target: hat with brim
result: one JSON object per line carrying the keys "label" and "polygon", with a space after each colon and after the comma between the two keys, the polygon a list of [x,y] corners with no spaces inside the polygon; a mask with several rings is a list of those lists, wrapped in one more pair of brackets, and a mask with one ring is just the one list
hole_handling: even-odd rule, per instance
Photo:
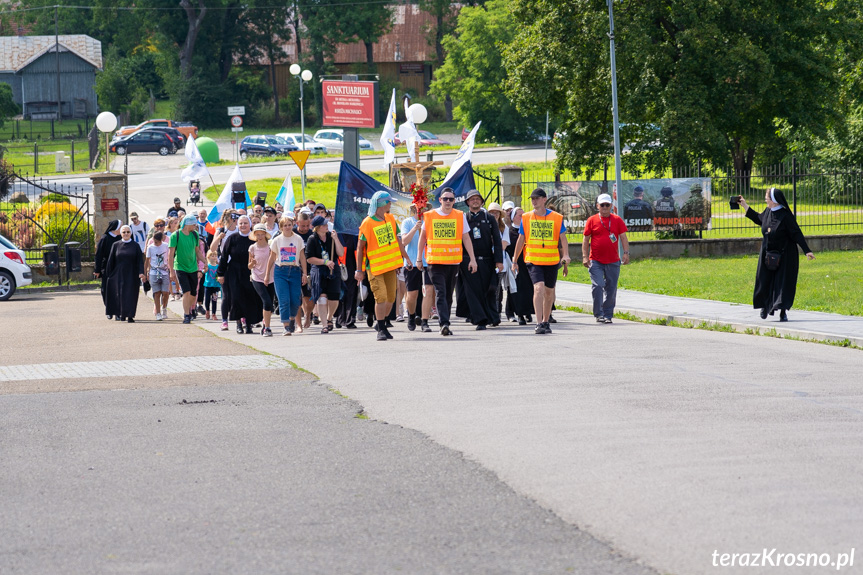
{"label": "hat with brim", "polygon": [[597,204],[609,203],[609,204],[613,203],[612,200],[611,196],[608,194],[603,194],[599,195],[596,201]]}
{"label": "hat with brim", "polygon": [[516,208],[515,207],[515,205],[513,201],[505,201],[503,204],[502,209],[505,211]]}
{"label": "hat with brim", "polygon": [[467,201],[474,197],[482,197],[480,193],[477,190],[473,189],[469,191],[468,191],[466,195],[465,200]]}
{"label": "hat with brim", "polygon": [[487,211],[490,212],[496,211],[498,212],[502,215],[503,214],[503,210],[501,206],[496,202],[493,202],[488,206]]}
{"label": "hat with brim", "polygon": [[311,224],[313,228],[317,228],[319,226],[328,224],[327,223],[327,219],[323,216],[319,215],[314,217]]}
{"label": "hat with brim", "polygon": [[253,228],[252,232],[253,234],[257,234],[259,232],[263,232],[268,240],[271,239],[271,235],[264,224],[256,224]]}

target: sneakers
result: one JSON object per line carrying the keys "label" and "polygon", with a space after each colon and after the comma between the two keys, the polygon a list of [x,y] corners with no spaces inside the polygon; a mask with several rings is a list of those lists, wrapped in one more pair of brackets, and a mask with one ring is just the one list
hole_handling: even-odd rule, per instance
{"label": "sneakers", "polygon": [[448,325],[444,325],[440,328],[440,332],[442,336],[448,336],[452,335],[452,333]]}
{"label": "sneakers", "polygon": [[550,326],[550,322],[544,322],[544,324],[545,332],[548,334],[552,333],[552,330]]}
{"label": "sneakers", "polygon": [[355,323],[353,322],[346,324],[346,329],[357,329],[357,327]]}
{"label": "sneakers", "polygon": [[198,304],[196,310],[198,314],[203,314],[207,313],[204,307],[200,304]]}
{"label": "sneakers", "polygon": [[387,341],[387,337],[384,331],[385,330],[378,330],[377,333],[376,337],[376,341]]}
{"label": "sneakers", "polygon": [[427,320],[423,320],[421,321],[421,325],[420,327],[422,332],[432,332]]}
{"label": "sneakers", "polygon": [[439,316],[437,311],[436,306],[433,306],[431,312],[431,319],[439,319]]}
{"label": "sneakers", "polygon": [[161,321],[166,318],[160,313],[162,312],[158,312],[154,314],[156,321]]}
{"label": "sneakers", "polygon": [[254,334],[253,327],[247,324],[245,329],[245,333],[248,334]]}
{"label": "sneakers", "polygon": [[601,316],[599,316],[595,318],[596,323],[603,324],[606,322],[605,318]]}
{"label": "sneakers", "polygon": [[401,314],[400,314],[396,316],[395,321],[398,322],[404,322],[405,320],[404,316]]}
{"label": "sneakers", "polygon": [[612,318],[605,318],[604,321],[604,323],[608,324],[612,324],[613,322]]}
{"label": "sneakers", "polygon": [[296,324],[295,319],[291,319],[287,328],[288,334],[293,334],[296,330]]}
{"label": "sneakers", "polygon": [[228,323],[227,321],[223,321],[221,325],[221,331],[228,331],[229,328]]}
{"label": "sneakers", "polygon": [[236,324],[236,331],[238,334],[242,334],[244,333],[244,329],[243,325],[241,321],[237,321]]}
{"label": "sneakers", "polygon": [[411,314],[408,316],[407,327],[409,331],[414,331],[416,327],[416,318],[415,314]]}
{"label": "sneakers", "polygon": [[527,324],[527,322],[524,316],[520,315],[517,321],[519,326],[526,326]]}
{"label": "sneakers", "polygon": [[182,323],[185,324],[190,324],[191,322],[191,315],[187,314],[185,314]]}
{"label": "sneakers", "polygon": [[264,337],[272,337],[273,335],[270,327],[263,327],[261,331],[261,335]]}
{"label": "sneakers", "polygon": [[291,336],[292,334],[290,327],[285,327],[282,336]]}
{"label": "sneakers", "polygon": [[540,335],[546,334],[545,324],[544,323],[540,323],[536,325],[535,330],[535,334]]}

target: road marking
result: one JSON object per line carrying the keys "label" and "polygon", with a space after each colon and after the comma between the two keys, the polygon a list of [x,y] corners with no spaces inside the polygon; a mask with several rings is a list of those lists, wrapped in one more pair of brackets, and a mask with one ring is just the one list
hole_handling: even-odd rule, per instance
{"label": "road marking", "polygon": [[149,214],[154,214],[155,212],[154,210],[135,199],[131,198],[128,200],[139,210]]}
{"label": "road marking", "polygon": [[177,357],[110,361],[53,363],[6,366],[0,366],[0,382],[54,379],[77,379],[86,378],[167,375],[180,373],[243,370],[290,369],[292,365],[286,360],[271,355],[241,355],[231,356]]}

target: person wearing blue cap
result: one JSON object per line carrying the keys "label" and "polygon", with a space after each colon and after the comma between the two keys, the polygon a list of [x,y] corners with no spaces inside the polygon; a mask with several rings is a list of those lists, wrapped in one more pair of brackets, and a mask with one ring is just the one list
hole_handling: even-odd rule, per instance
{"label": "person wearing blue cap", "polygon": [[377,341],[383,341],[393,338],[386,327],[386,318],[396,300],[397,284],[397,271],[408,257],[399,239],[398,226],[394,217],[390,213],[390,205],[394,200],[387,191],[377,191],[371,199],[367,216],[359,226],[359,236],[356,254],[357,268],[355,279],[361,283],[368,272],[370,286],[375,299],[375,314],[377,321]]}
{"label": "person wearing blue cap", "polygon": [[192,315],[196,303],[198,283],[202,275],[198,267],[198,261],[206,265],[206,260],[201,247],[200,238],[197,230],[198,224],[195,216],[188,216],[183,221],[182,228],[177,232],[171,234],[169,242],[168,265],[171,275],[171,279],[179,285],[183,294],[182,298],[184,314],[183,324],[191,323]]}

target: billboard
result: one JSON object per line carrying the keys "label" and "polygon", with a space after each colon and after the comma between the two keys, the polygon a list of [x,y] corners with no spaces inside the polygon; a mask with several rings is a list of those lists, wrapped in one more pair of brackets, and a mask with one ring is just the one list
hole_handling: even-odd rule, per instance
{"label": "billboard", "polygon": [[[710,230],[711,207],[711,178],[667,178],[660,179],[626,180],[621,182],[622,188],[617,196],[618,204],[618,213],[624,220],[629,231]],[[538,184],[548,195],[547,206],[563,215],[567,229],[571,233],[581,233],[588,217],[597,213],[596,198],[602,193],[610,193],[607,187],[614,182],[592,181],[568,181],[564,182],[543,182]]]}
{"label": "billboard", "polygon": [[360,128],[378,128],[378,83],[366,81],[340,81],[326,80],[322,82],[323,102],[323,117],[322,126],[327,127]]}

